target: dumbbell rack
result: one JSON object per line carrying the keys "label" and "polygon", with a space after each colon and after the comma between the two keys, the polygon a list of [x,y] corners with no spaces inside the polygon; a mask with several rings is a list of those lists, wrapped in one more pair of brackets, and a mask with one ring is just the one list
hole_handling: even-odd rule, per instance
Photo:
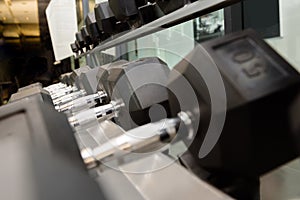
{"label": "dumbbell rack", "polygon": [[198,0],[179,9],[152,22],[145,25],[136,29],[115,35],[108,39],[100,43],[98,46],[91,50],[81,54],[76,57],[77,59],[88,55],[92,55],[96,53],[96,52],[100,52],[116,46],[148,35],[176,25],[195,18],[195,17],[204,15],[223,8],[233,4],[241,0]]}

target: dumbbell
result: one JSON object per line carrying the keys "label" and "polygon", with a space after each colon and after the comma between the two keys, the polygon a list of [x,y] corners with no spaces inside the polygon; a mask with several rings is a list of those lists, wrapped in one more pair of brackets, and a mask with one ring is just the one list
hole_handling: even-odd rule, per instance
{"label": "dumbbell", "polygon": [[155,3],[149,3],[147,4],[142,6],[138,8],[139,19],[141,20],[141,25],[144,25],[153,21],[163,16],[164,16],[164,14],[160,7]]}
{"label": "dumbbell", "polygon": [[59,82],[60,83],[56,83],[46,87],[44,87],[48,89],[55,88],[61,88],[66,86],[66,84]]}
{"label": "dumbbell", "polygon": [[98,27],[94,12],[90,12],[85,19],[85,24],[88,32],[91,38],[92,42],[94,46],[98,45],[99,42],[103,40],[105,40],[102,30],[100,32],[100,29]]}
{"label": "dumbbell", "polygon": [[18,100],[32,96],[39,96],[42,101],[50,105],[56,105],[56,104],[68,101],[67,99],[74,98],[84,95],[84,91],[76,91],[74,87],[70,87],[64,84],[60,83],[54,84],[50,86],[43,88],[41,83],[35,83],[28,86],[19,89],[17,93],[11,95],[10,102],[18,101]]}
{"label": "dumbbell", "polygon": [[[150,122],[149,115],[149,111],[150,107],[156,104],[159,104],[167,110],[169,109],[167,103],[168,93],[165,87],[160,85],[166,85],[168,77],[169,69],[166,64],[157,58],[153,57],[154,58],[145,58],[130,62],[122,61],[118,61],[107,66],[101,67],[98,74],[99,82],[98,88],[100,88],[106,93],[110,103],[100,107],[92,108],[89,105],[90,110],[85,110],[77,114],[70,119],[72,125],[75,127],[81,126],[89,123],[90,121],[95,120],[101,121],[106,120],[109,114],[109,119],[114,117],[114,121],[126,130],[128,130]],[[81,98],[56,108],[66,111],[66,108],[71,108],[75,102],[82,107],[82,102],[86,102],[85,97]],[[142,81],[150,82],[145,86],[136,88]],[[147,74],[147,78],[141,79],[144,74]],[[82,121],[82,123],[77,123],[77,121]],[[102,94],[105,96],[106,101],[106,95]]]}
{"label": "dumbbell", "polygon": [[77,57],[81,52],[80,53],[80,48],[76,43],[76,42],[72,43],[70,45],[72,52],[76,54]]}
{"label": "dumbbell", "polygon": [[56,106],[67,103],[73,100],[81,97],[86,96],[87,93],[83,90],[79,90],[72,93],[68,94],[67,94],[55,99],[56,98],[53,98],[53,102],[54,106]]}
{"label": "dumbbell", "polygon": [[97,93],[85,96],[83,96],[79,98],[74,98],[71,100],[67,102],[56,105],[55,108],[60,112],[78,112],[86,108],[92,108],[96,106],[100,106],[101,105],[106,104],[107,100],[107,96],[105,92],[99,91]]}
{"label": "dumbbell", "polygon": [[78,91],[78,88],[75,86],[68,86],[68,87],[57,90],[51,91],[49,91],[51,96],[52,100],[55,100],[63,97],[64,96]]}
{"label": "dumbbell", "polygon": [[84,41],[85,46],[86,50],[86,51],[90,50],[93,44],[93,42],[89,33],[85,24],[80,30],[80,32]]}
{"label": "dumbbell", "polygon": [[92,69],[87,65],[85,66],[83,66],[77,69],[73,70],[70,76],[70,80],[71,84],[77,87],[78,88],[80,88],[80,74],[88,71]]}
{"label": "dumbbell", "polygon": [[[35,83],[28,86],[21,88],[19,88],[17,93],[12,94],[9,101],[10,103],[13,102],[18,101],[24,98],[26,98],[32,96],[37,96],[40,100],[49,105],[53,105],[53,102],[51,96],[49,92],[43,88],[41,83]],[[52,87],[61,87],[61,84],[56,84],[56,85]]]}
{"label": "dumbbell", "polygon": [[[99,73],[102,72],[106,65],[103,66],[99,66],[89,70],[83,72],[79,74],[80,89],[85,91],[86,95],[81,95],[86,97],[77,99],[73,98],[72,100],[67,103],[62,103],[56,107],[58,110],[62,112],[71,111],[71,112],[80,110],[82,108],[91,108],[96,105],[102,105],[109,102],[108,101],[109,97],[107,95],[103,90],[103,87],[98,87],[101,78],[96,78],[100,76]],[[114,64],[108,64],[107,66],[111,66]]]}
{"label": "dumbbell", "polygon": [[[101,82],[99,76],[99,72],[102,72],[105,67],[106,69],[106,64],[105,66],[99,66],[92,69],[91,69],[87,67],[85,69],[75,70],[74,70],[72,78],[73,82],[75,82],[79,89],[85,91],[86,95],[80,95],[85,97],[77,98],[79,99],[74,98],[68,102],[62,103],[56,105],[57,110],[61,111],[62,112],[72,112],[76,111],[77,112],[82,109],[85,108],[91,108],[95,106],[96,105],[102,105],[106,103],[108,103],[109,98],[105,92],[103,91],[103,87],[98,87],[99,82]],[[108,66],[112,66],[114,63],[110,64],[107,65]],[[61,97],[65,99],[67,98],[63,97]]]}
{"label": "dumbbell", "polygon": [[75,43],[77,46],[80,52],[83,53],[84,51],[85,46],[86,48],[86,44],[83,37],[81,32],[76,32],[75,35],[76,40]]}
{"label": "dumbbell", "polygon": [[67,85],[71,85],[70,78],[70,74],[71,76],[72,72],[70,72],[60,75],[59,79],[61,83]]}
{"label": "dumbbell", "polygon": [[[72,77],[73,82],[75,82],[78,87],[79,91],[71,93],[72,94],[65,95],[55,100],[56,104],[55,104],[58,111],[63,112],[71,113],[73,112],[77,112],[84,109],[91,108],[95,106],[99,106],[108,103],[109,98],[104,90],[103,92],[103,87],[98,87],[100,80],[98,72],[102,71],[107,66],[106,65],[97,67],[91,69],[87,67],[84,69],[74,70]],[[112,66],[116,63],[111,63],[107,65]],[[119,63],[120,61],[116,62]]]}
{"label": "dumbbell", "polygon": [[89,148],[85,148],[81,151],[85,164],[90,168],[96,167],[101,164],[117,159],[121,158],[131,153],[135,153],[150,152],[155,150],[161,148],[170,142],[175,138],[178,131],[180,125],[185,127],[188,131],[190,128],[190,120],[189,116],[185,113],[179,113],[178,117],[170,119],[164,119],[160,121],[147,124],[133,129],[128,131],[121,135],[113,138],[93,149]]}
{"label": "dumbbell", "polygon": [[103,3],[96,4],[94,10],[95,16],[99,30],[103,32],[107,38],[112,35],[128,30],[129,30],[129,25],[128,27],[127,23],[118,22],[110,8],[108,2],[101,2]]}
{"label": "dumbbell", "polygon": [[184,5],[189,3],[191,1],[185,0],[155,0],[155,1],[157,4],[165,14],[168,14],[184,6]]}
{"label": "dumbbell", "polygon": [[148,2],[144,0],[130,0],[125,2],[121,0],[109,0],[109,5],[117,20],[121,21],[122,22],[127,22],[133,28],[135,28],[147,23],[151,22],[160,17],[163,16],[163,12],[160,9],[156,4],[156,3],[153,4]]}
{"label": "dumbbell", "polygon": [[[104,83],[107,79],[110,73],[109,70],[111,68],[123,65],[129,62],[125,60],[120,60],[109,64],[104,65],[100,67],[96,76],[97,82],[98,80],[97,86],[97,90],[102,90],[108,92],[104,86]],[[108,98],[110,99],[110,97],[108,94]]]}
{"label": "dumbbell", "polygon": [[[6,156],[5,162],[1,164],[1,177],[2,187],[0,197],[2,199],[12,199],[35,200],[42,199],[49,200],[54,198],[57,199],[105,199],[105,197],[97,184],[89,175],[82,159],[74,136],[65,116],[55,111],[51,106],[44,103],[36,96],[30,96],[30,97],[16,101],[1,107],[0,116],[1,137],[0,138],[0,154],[4,159]],[[7,150],[12,154],[8,159],[7,155]]]}
{"label": "dumbbell", "polygon": [[158,104],[163,107],[164,107],[167,112],[166,116],[164,118],[168,116],[168,103],[167,104],[168,94],[167,89],[163,86],[166,86],[170,70],[167,65],[167,64],[158,58],[154,57],[149,57],[130,62],[119,61],[115,63],[98,73],[102,74],[99,80],[99,87],[102,87],[107,94],[111,101],[123,101],[124,105],[120,109],[118,117],[114,119],[116,123],[126,130],[128,130],[150,122],[149,114],[149,110],[153,105]]}
{"label": "dumbbell", "polygon": [[[182,61],[177,64],[173,70],[181,73],[180,75],[171,72],[171,79],[169,87],[173,92],[170,96],[170,107],[174,117],[180,111],[190,111],[193,116],[199,116],[202,120],[193,122],[193,127],[199,127],[195,138],[189,147],[189,152],[182,157],[183,162],[191,163],[191,168],[198,166],[202,170],[208,172],[208,176],[203,173],[203,177],[209,177],[207,181],[238,199],[248,198],[254,195],[253,191],[257,190],[260,176],[293,159],[299,155],[296,149],[294,136],[291,132],[289,114],[290,106],[299,92],[300,77],[297,71],[280,56],[255,33],[250,30],[229,35],[224,37],[206,42],[198,46]],[[179,106],[176,92],[181,98],[188,89],[183,85],[182,79],[187,80],[195,93],[195,102],[192,101],[189,95],[185,103]],[[224,80],[223,89],[218,86],[218,80]],[[216,73],[219,69],[220,74]]]}
{"label": "dumbbell", "polygon": [[79,84],[79,80],[78,80],[81,73],[87,71],[91,69],[87,66],[83,66],[83,67],[74,70],[66,75],[65,81],[68,82],[68,86],[67,84],[61,84],[57,86],[50,86],[45,88],[43,88],[49,92],[53,100],[61,99],[57,101],[59,101],[63,99],[66,94],[68,98],[72,96],[72,95],[77,96],[81,96],[85,95],[85,92],[79,89],[81,88],[76,86],[80,85]]}
{"label": "dumbbell", "polygon": [[[135,26],[136,27],[140,26],[138,16],[138,8],[135,0],[131,0],[124,2],[125,1],[115,0],[109,0],[109,5],[111,9],[117,20],[118,20],[122,22],[128,22],[132,28],[132,26]],[[145,5],[146,4],[145,0],[140,3]]]}

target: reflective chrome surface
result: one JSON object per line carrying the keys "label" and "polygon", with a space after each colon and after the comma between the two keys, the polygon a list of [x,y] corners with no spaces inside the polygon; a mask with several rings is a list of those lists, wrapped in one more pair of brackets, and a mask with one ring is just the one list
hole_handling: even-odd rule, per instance
{"label": "reflective chrome surface", "polygon": [[294,200],[300,199],[300,159],[297,159],[261,177],[261,199],[264,200],[281,200],[285,199]]}
{"label": "reflective chrome surface", "polygon": [[98,170],[98,176],[96,180],[105,193],[108,199],[151,199],[160,200],[171,199],[175,200],[190,199],[194,199],[217,200],[232,199],[232,198],[197,178],[175,162],[173,164],[156,171],[149,173],[138,174],[132,173],[126,173],[121,171],[130,171],[151,166],[155,169],[166,165],[166,163],[172,162],[172,159],[160,153],[158,153],[148,157],[120,166],[119,171],[109,168]]}

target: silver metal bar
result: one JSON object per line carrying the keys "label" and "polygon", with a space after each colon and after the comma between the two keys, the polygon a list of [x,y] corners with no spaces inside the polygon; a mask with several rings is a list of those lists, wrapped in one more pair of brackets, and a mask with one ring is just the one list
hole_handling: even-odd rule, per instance
{"label": "silver metal bar", "polygon": [[105,105],[90,109],[90,110],[83,111],[75,115],[68,118],[70,125],[74,128],[81,127],[86,125],[92,122],[96,121],[100,122],[111,119],[116,115],[122,105],[120,105],[116,102],[112,101],[110,103]]}
{"label": "silver metal bar", "polygon": [[55,106],[56,110],[57,110],[60,112],[67,112],[65,111],[74,112],[79,112],[79,111],[84,109],[85,108],[90,108],[94,107],[97,103],[98,101],[101,105],[102,104],[107,100],[107,95],[106,93],[102,91],[99,91],[95,94],[94,94],[82,97],[66,103],[64,104]]}
{"label": "silver metal bar", "polygon": [[50,93],[52,100],[58,99],[59,98],[65,95],[78,91],[78,89],[74,86],[72,87],[70,87],[64,88],[54,92],[50,92]]}
{"label": "silver metal bar", "polygon": [[100,146],[93,149],[83,149],[81,153],[85,163],[87,167],[96,167],[102,161],[106,161],[118,158],[130,153],[133,152],[143,151],[145,149],[153,147],[153,148],[157,147],[157,143],[163,143],[171,141],[175,137],[180,123],[182,122],[188,127],[190,127],[191,122],[189,117],[185,112],[179,113],[177,118],[167,119],[162,120],[158,122],[152,123],[147,124],[128,131],[124,134],[118,137],[111,139],[105,143]]}
{"label": "silver metal bar", "polygon": [[75,99],[77,99],[86,95],[86,92],[84,90],[80,90],[75,92],[74,92],[63,96],[54,100],[53,101],[54,106],[57,106],[61,104],[64,104],[71,101]]}

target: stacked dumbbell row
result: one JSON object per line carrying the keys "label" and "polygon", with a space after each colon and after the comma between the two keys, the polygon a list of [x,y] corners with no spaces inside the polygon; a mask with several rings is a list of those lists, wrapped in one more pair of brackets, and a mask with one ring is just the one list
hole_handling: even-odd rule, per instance
{"label": "stacked dumbbell row", "polygon": [[[182,75],[171,78],[170,88],[178,89],[181,98],[187,88],[180,84],[181,79],[188,80],[196,94],[199,105],[195,104],[188,100],[181,108],[176,101],[176,95],[170,95],[169,99],[172,116],[181,111],[190,111],[193,117],[201,116],[200,122],[193,125],[200,127],[194,139],[189,148],[190,152],[201,167],[213,173],[214,180],[212,184],[217,185],[221,182],[225,185],[223,189],[231,187],[232,182],[242,179],[246,182],[242,185],[235,185],[233,192],[240,190],[245,194],[251,195],[250,191],[243,191],[244,188],[256,187],[249,184],[265,173],[284,163],[291,158],[296,158],[299,154],[295,148],[288,148],[294,141],[294,135],[289,132],[290,128],[289,116],[291,103],[298,93],[299,83],[299,74],[255,34],[249,30],[244,33],[237,34],[213,41],[206,42],[200,48],[196,47],[186,60],[179,63],[173,70],[177,70]],[[219,125],[223,126],[220,138],[204,135],[209,133],[211,126],[206,120],[211,118],[216,115],[220,123],[214,125],[215,129]],[[214,76],[209,70],[214,71],[215,67],[219,68],[227,95],[220,95],[223,90],[217,87],[218,74]],[[216,139],[216,145],[207,156],[203,151],[202,145],[207,146],[207,140],[213,143],[212,139]],[[226,122],[220,121],[222,114],[221,102],[226,97]],[[187,93],[185,98],[192,98],[192,93]],[[215,93],[217,100],[210,95]],[[274,115],[274,109],[280,113]],[[245,162],[254,164],[245,166]],[[236,198],[243,198],[236,193]],[[202,82],[205,78],[208,82]],[[249,176],[251,181],[247,183]],[[187,162],[191,160],[189,156]],[[236,146],[232,147],[233,142]]]}
{"label": "stacked dumbbell row", "polygon": [[[246,31],[208,42],[196,47],[187,57],[170,70],[164,62],[157,58],[145,58],[133,62],[119,61],[92,69],[84,67],[62,77],[62,83],[45,88],[52,97],[52,108],[56,103],[56,109],[66,113],[76,135],[84,137],[87,133],[91,133],[94,137],[107,138],[99,145],[80,145],[82,157],[88,167],[94,167],[99,165],[99,161],[114,161],[121,157],[122,161],[116,163],[121,165],[128,156],[128,152],[142,152],[143,148],[153,150],[157,145],[176,138],[188,146],[188,152],[179,158],[189,168],[200,168],[200,177],[207,177],[206,181],[238,199],[256,195],[257,181],[260,176],[289,161],[299,156],[299,132],[289,125],[296,120],[293,116],[293,106],[299,94],[300,76],[292,67],[252,31]],[[112,136],[112,129],[104,131],[105,135],[99,135],[100,131],[96,128],[107,122],[120,129],[120,133]],[[84,103],[74,110],[74,103],[90,96],[96,103],[83,105]],[[38,95],[43,100],[47,99],[41,89],[33,90],[30,86],[18,92],[30,91]],[[154,106],[161,108],[166,112],[156,112],[154,116],[150,115]],[[94,98],[101,99],[99,93],[104,95],[100,102]],[[177,138],[180,129],[184,133]],[[158,113],[160,118],[156,118]]]}
{"label": "stacked dumbbell row", "polygon": [[193,1],[183,0],[175,0],[177,1],[169,0],[130,0],[126,1],[114,0],[110,0],[95,5],[94,12],[89,13],[85,20],[85,24],[76,35],[76,40],[71,46],[72,51],[78,55],[88,51],[96,46],[101,42],[114,35],[127,31],[131,30],[153,21],[159,18],[164,15],[169,13]]}
{"label": "stacked dumbbell row", "polygon": [[[126,134],[114,138],[98,147],[94,148],[88,147],[82,148],[89,166],[91,166],[91,160],[95,163],[100,160],[104,159],[108,156],[106,152],[116,151],[117,142],[112,142],[121,140],[131,145],[132,151],[151,145],[164,142],[173,138],[179,125],[183,118],[178,117],[173,119],[162,119],[162,121],[136,128],[136,126],[132,123],[124,125],[124,123],[130,115],[126,109],[128,102],[122,102],[125,94],[134,91],[133,84],[141,77],[125,75],[132,70],[136,74],[143,72],[141,70],[151,67],[154,75],[149,81],[150,83],[160,79],[166,82],[168,77],[169,69],[166,64],[157,58],[147,58],[132,62],[120,61],[107,65],[101,66],[94,69],[86,68],[87,70],[81,69],[62,76],[62,82],[72,83],[72,86],[62,83],[55,84],[44,88],[50,93],[55,107],[59,112],[67,113],[69,122],[75,131],[80,132],[106,120],[114,119],[117,124],[128,131],[127,135],[139,132],[149,136],[142,140],[131,137],[127,137]],[[150,107],[157,102],[162,102],[166,100],[167,90],[155,86],[158,93],[164,93],[164,95],[152,95],[152,98],[142,96],[142,90],[136,92],[133,96],[135,104],[131,106],[130,111],[139,112],[139,117],[147,118],[148,113],[144,112]],[[154,131],[152,127],[159,127],[157,131],[153,133],[149,133],[148,129]],[[144,119],[137,122],[141,125],[146,123]],[[86,157],[86,149],[93,154]],[[91,85],[97,85],[94,90],[89,90]],[[114,91],[119,95],[113,95]],[[179,116],[185,116],[182,112]],[[93,160],[94,157],[98,158]],[[128,147],[125,149],[128,151]]]}

